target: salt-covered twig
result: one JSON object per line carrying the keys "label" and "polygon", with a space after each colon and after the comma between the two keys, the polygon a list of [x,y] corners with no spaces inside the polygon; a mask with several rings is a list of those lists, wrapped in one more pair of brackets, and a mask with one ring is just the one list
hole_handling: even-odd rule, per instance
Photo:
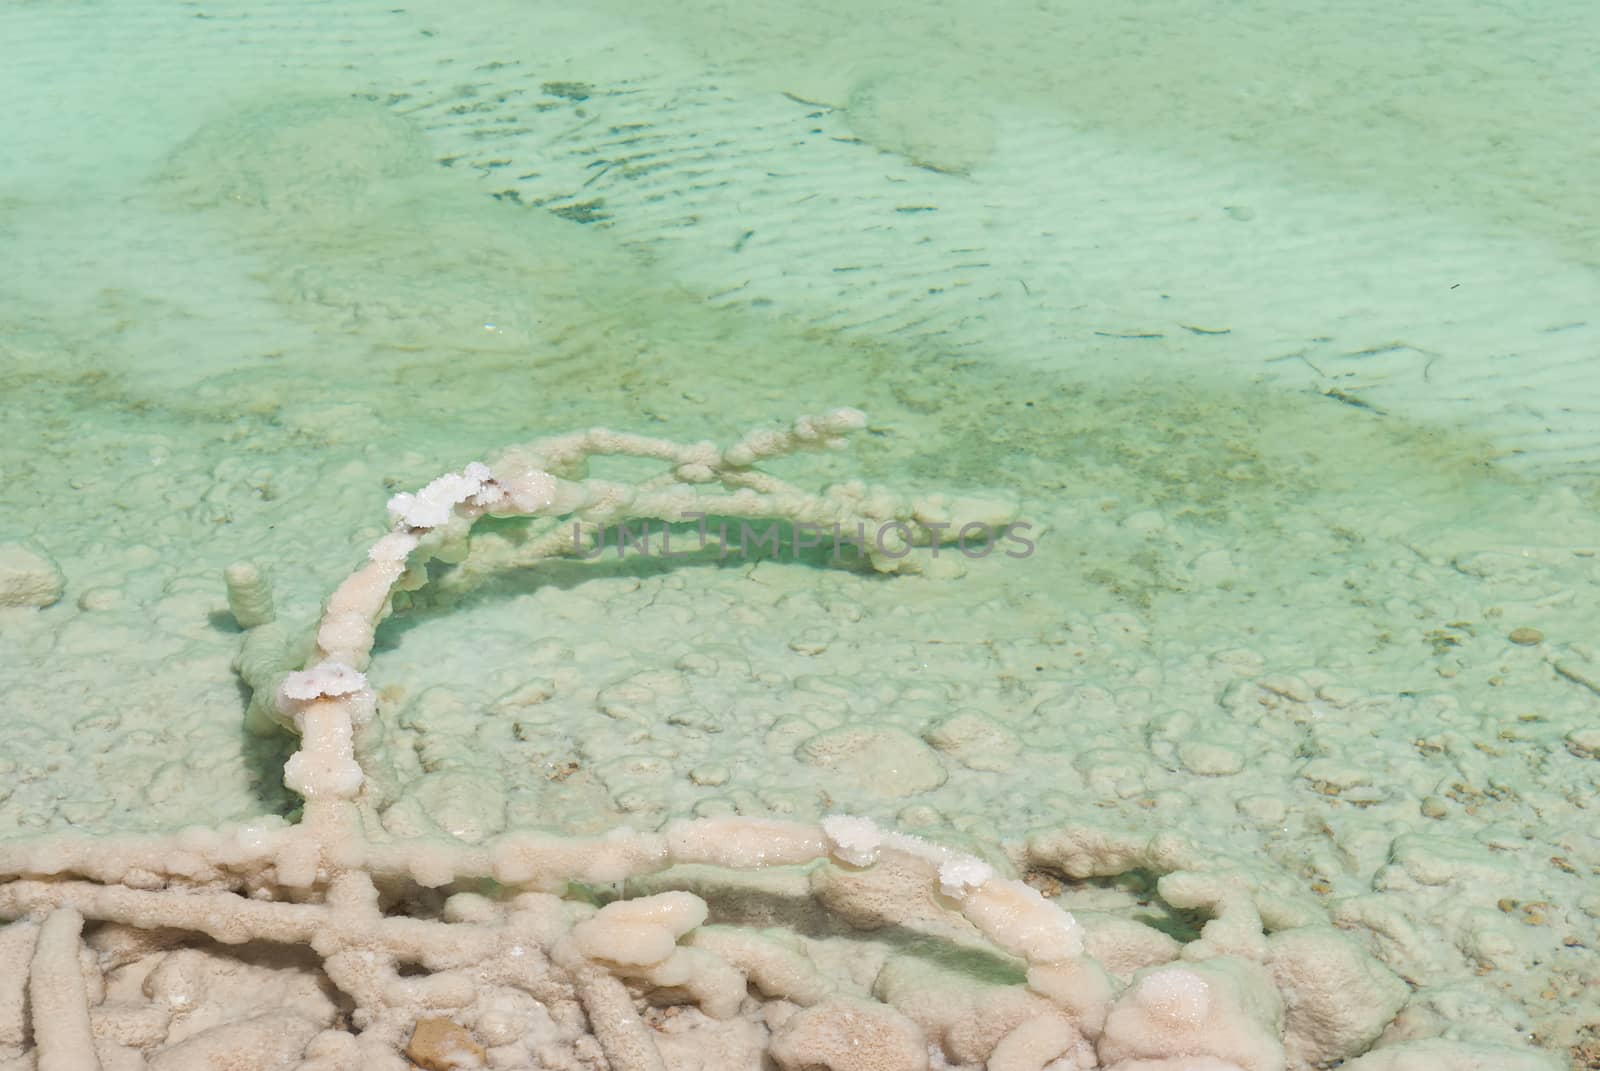
{"label": "salt-covered twig", "polygon": [[[809,493],[758,469],[756,464],[798,450],[836,446],[865,423],[858,411],[841,410],[750,435],[726,450],[593,429],[504,452],[490,464],[475,463],[390,501],[392,526],[329,599],[309,643],[297,641],[272,619],[256,569],[234,569],[228,579],[237,617],[250,630],[237,669],[256,694],[250,711],[256,729],[270,719],[300,735],[300,746],[285,765],[285,784],[306,800],[299,825],[271,818],[228,828],[96,841],[66,835],[0,845],[0,917],[50,911],[34,957],[34,1002],[52,1021],[39,1035],[41,1067],[80,1058],[90,1043],[82,983],[70,984],[82,918],[202,934],[226,944],[265,941],[315,948],[328,978],[353,1001],[363,1059],[387,1065],[418,1016],[471,1003],[483,978],[545,993],[547,970],[562,970],[614,1067],[652,1071],[663,1064],[623,982],[680,989],[713,1015],[732,1015],[744,997],[746,973],[715,954],[720,942],[774,986],[817,1003],[827,987],[780,957],[709,938],[702,947],[683,944],[706,919],[706,903],[686,891],[614,903],[585,918],[554,919],[545,899],[575,882],[603,885],[685,864],[741,869],[804,865],[828,859],[863,867],[887,851],[919,859],[950,902],[1003,949],[1034,964],[1063,965],[1082,955],[1082,941],[1070,916],[976,859],[851,818],[817,824],[752,818],[707,818],[672,822],[661,832],[622,829],[589,839],[512,831],[473,845],[375,837],[360,739],[377,714],[376,692],[367,676],[376,631],[400,592],[421,586],[430,559],[461,560],[473,522],[488,515],[572,520],[593,525],[620,519],[680,520],[698,515],[768,518],[796,523],[883,524],[949,515],[949,502],[913,500],[856,484]],[[444,888],[490,878],[507,900],[458,908],[457,917],[411,918],[384,911],[379,882]],[[587,462],[603,454],[667,462],[668,470],[634,485],[590,478]],[[937,525],[910,540],[945,539]]]}
{"label": "salt-covered twig", "polygon": [[90,1021],[88,996],[79,960],[84,917],[71,907],[60,907],[50,913],[39,930],[30,968],[28,994],[32,1012],[32,1028],[37,1051],[37,1071],[100,1071]]}

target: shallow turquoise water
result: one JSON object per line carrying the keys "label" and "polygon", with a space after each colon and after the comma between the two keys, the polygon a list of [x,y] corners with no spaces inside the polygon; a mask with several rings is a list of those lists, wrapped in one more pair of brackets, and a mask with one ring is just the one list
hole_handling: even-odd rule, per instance
{"label": "shallow turquoise water", "polygon": [[[1593,373],[1596,241],[1593,15],[1585,8],[1148,7],[846,8],[417,7],[280,4],[211,11],[180,4],[10,5],[0,133],[0,376],[6,427],[1,537],[55,568],[60,597],[0,615],[11,756],[1,760],[0,831],[158,829],[292,808],[277,771],[293,742],[246,736],[220,570],[249,559],[271,574],[281,615],[306,619],[384,525],[385,499],[507,444],[597,423],[677,439],[733,439],[747,427],[850,404],[873,420],[851,453],[782,463],[806,487],[853,476],[917,490],[1006,491],[1046,535],[1027,563],[984,562],[936,583],[798,563],[606,562],[602,571],[477,578],[466,594],[386,625],[378,663],[417,735],[502,784],[510,824],[590,829],[718,808],[808,816],[841,806],[983,845],[1062,821],[1173,829],[1250,863],[1331,912],[1374,894],[1451,950],[1427,960],[1373,937],[1379,955],[1421,989],[1477,984],[1496,995],[1493,1030],[1563,1049],[1592,1014],[1593,955],[1566,942],[1595,924],[1584,881],[1600,854],[1587,830],[1600,664],[1591,645],[1599,380]],[[875,795],[869,773],[808,764],[801,734],[861,720],[924,738],[953,709],[993,716],[1019,744],[971,763],[940,750],[937,787]],[[556,662],[573,674],[538,741],[479,733],[479,714]],[[650,673],[691,680],[629,720],[595,715],[605,689]],[[1441,886],[1416,879],[1404,837],[1470,845]],[[538,773],[571,753],[610,773],[552,789]],[[636,731],[659,731],[666,772],[627,766]],[[724,668],[686,679],[679,663],[702,647]],[[462,706],[421,729],[430,688]],[[1554,905],[1533,924],[1503,903]],[[730,718],[719,736],[690,710]]]}

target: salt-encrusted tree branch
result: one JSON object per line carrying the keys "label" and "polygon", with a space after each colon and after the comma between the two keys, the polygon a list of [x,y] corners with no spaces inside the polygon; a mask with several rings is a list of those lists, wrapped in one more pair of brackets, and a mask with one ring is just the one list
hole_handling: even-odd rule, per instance
{"label": "salt-encrusted tree branch", "polygon": [[[494,481],[505,490],[514,508],[490,506],[489,512],[564,520],[532,536],[517,552],[497,564],[512,568],[583,550],[604,526],[638,521],[701,522],[712,516],[738,520],[776,520],[833,533],[837,540],[854,540],[859,555],[879,572],[916,571],[923,562],[909,554],[912,549],[956,540],[964,523],[995,529],[1013,519],[1014,507],[1008,500],[932,495],[918,498],[855,481],[808,492],[754,466],[801,451],[843,448],[850,434],[866,426],[863,413],[841,408],[816,417],[801,417],[788,428],[752,431],[723,451],[710,442],[684,444],[596,429],[509,448],[487,462]],[[636,484],[590,477],[590,462],[605,456],[665,461],[670,468]],[[448,476],[413,496],[398,496],[395,503],[420,521],[436,517],[436,492],[460,487]],[[463,530],[458,526],[443,536],[437,556],[459,561]],[[548,499],[541,473],[562,481]]]}
{"label": "salt-encrusted tree branch", "polygon": [[[705,919],[705,903],[686,891],[612,903],[576,921],[557,896],[572,882],[611,883],[688,863],[743,870],[826,861],[862,868],[891,855],[923,870],[945,901],[998,947],[1028,963],[1030,988],[1077,1018],[1102,1016],[1110,994],[1097,967],[1084,959],[1082,934],[1075,920],[1020,881],[1006,878],[975,858],[839,815],[817,824],[753,818],[707,818],[674,822],[658,833],[627,829],[588,839],[512,831],[477,845],[383,837],[372,823],[357,739],[378,711],[367,675],[376,630],[399,592],[425,584],[429,559],[458,560],[473,522],[486,516],[529,516],[603,523],[623,518],[677,520],[695,513],[816,523],[919,521],[950,511],[948,502],[919,503],[855,485],[809,494],[753,467],[761,461],[800,449],[835,446],[864,419],[854,410],[839,410],[778,431],[749,434],[727,450],[593,430],[508,451],[489,465],[475,463],[390,502],[392,526],[329,599],[309,645],[295,642],[260,613],[236,665],[262,709],[300,735],[300,747],[285,765],[285,784],[306,800],[298,826],[273,818],[222,829],[94,842],[64,836],[1,846],[0,918],[54,910],[37,959],[42,994],[54,986],[63,949],[83,918],[198,932],[230,945],[258,939],[312,947],[330,979],[355,1001],[362,1066],[400,1068],[396,1041],[426,1009],[461,1006],[488,977],[532,992],[544,984],[539,952],[567,974],[613,1067],[626,1071],[659,1066],[650,1036],[629,1019],[618,978],[682,987],[710,1012],[733,1014],[745,975],[707,948],[680,945]],[[452,898],[460,915],[439,920],[393,917],[382,910],[378,883],[398,880],[431,889],[491,878],[512,898],[500,907]],[[670,470],[637,485],[589,479],[587,461],[602,453],[665,461]],[[787,987],[789,999],[826,1006],[828,992],[803,978]],[[745,947],[738,955],[771,970],[778,959]],[[428,969],[422,978],[401,971],[417,963]],[[62,1034],[62,1052],[82,1040]],[[914,538],[941,539],[937,526]],[[837,1015],[865,1014],[852,1005]]]}
{"label": "salt-encrusted tree branch", "polygon": [[[708,442],[685,444],[598,429],[537,441],[436,479],[415,493],[398,494],[389,501],[392,529],[369,549],[368,562],[335,590],[318,625],[306,669],[290,678],[282,661],[297,650],[279,629],[253,629],[237,666],[257,697],[251,706],[258,722],[266,715],[303,734],[309,726],[327,741],[318,754],[325,766],[321,779],[305,781],[307,758],[289,770],[290,786],[331,789],[354,776],[354,733],[370,719],[374,701],[358,671],[366,669],[378,624],[392,609],[396,592],[420,589],[427,581],[426,564],[435,558],[454,563],[466,558],[470,528],[485,516],[542,518],[570,522],[531,540],[510,564],[525,565],[575,550],[574,531],[638,519],[676,522],[713,516],[774,520],[866,534],[859,547],[881,572],[913,568],[912,546],[954,541],[968,523],[992,530],[1012,520],[1015,506],[1002,499],[928,497],[921,499],[852,482],[808,493],[753,466],[799,450],[837,448],[866,422],[859,410],[838,409],[817,417],[801,417],[786,429],[751,432],[725,451]],[[632,485],[588,476],[590,461],[599,456],[621,456],[668,462],[669,470]],[[321,718],[322,699],[339,699],[352,713],[349,731]]]}

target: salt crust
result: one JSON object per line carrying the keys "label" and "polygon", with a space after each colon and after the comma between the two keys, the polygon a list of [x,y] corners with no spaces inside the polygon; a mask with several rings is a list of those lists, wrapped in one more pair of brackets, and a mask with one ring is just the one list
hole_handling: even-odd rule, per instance
{"label": "salt crust", "polygon": [[[601,1056],[619,1071],[667,1066],[641,1011],[689,1002],[703,1011],[703,1052],[734,1036],[717,1023],[766,1022],[769,1056],[784,1071],[920,1070],[952,1056],[1006,1071],[1078,1068],[1268,1071],[1356,1057],[1402,1009],[1406,987],[1352,943],[1269,894],[1246,877],[1206,871],[1199,850],[1175,838],[1122,839],[1082,828],[1040,833],[1018,848],[1016,860],[1066,876],[1114,875],[1136,866],[1160,874],[1162,897],[1212,916],[1178,958],[1116,976],[1095,961],[1134,963],[1026,884],[973,857],[846,815],[811,824],[735,817],[673,822],[663,834],[621,829],[589,839],[511,832],[475,844],[385,838],[372,822],[375,787],[362,763],[373,694],[364,674],[374,625],[390,611],[397,584],[430,557],[464,554],[465,531],[485,512],[570,512],[593,524],[628,515],[677,520],[687,505],[788,518],[916,516],[884,492],[807,495],[750,468],[760,460],[806,446],[833,445],[863,420],[843,411],[747,437],[726,453],[595,430],[526,447],[501,467],[473,466],[392,502],[396,527],[333,597],[303,671],[281,666],[273,657],[290,649],[271,635],[239,660],[247,684],[270,695],[302,739],[284,774],[307,803],[298,826],[269,820],[166,837],[94,839],[62,835],[0,844],[0,915],[27,919],[0,930],[0,946],[31,957],[27,1027],[21,990],[0,986],[0,1044],[38,1068],[141,1066],[178,1071],[231,1061],[309,1071],[403,1067],[399,1053],[414,1024],[450,1016],[478,1033],[490,1067],[578,1066]],[[919,926],[1011,965],[1012,982],[959,977],[934,1015],[924,966],[903,959],[862,990],[860,970],[887,946],[858,936],[836,946],[814,938],[708,926],[707,898],[671,888],[593,906],[563,893],[687,867],[777,867],[832,873],[822,905],[854,924]],[[283,1006],[247,1018],[211,999],[231,976],[275,971],[336,986],[349,1019],[330,1002],[272,994]],[[659,483],[626,487],[583,480],[586,458],[608,452],[668,461],[676,490]],[[1479,1067],[1477,1049],[1409,1039],[1349,1064],[1378,1071],[1411,1067],[1409,1048],[1447,1069]],[[192,946],[197,933],[225,945],[278,945],[305,958],[276,969],[260,956]],[[714,482],[732,494],[681,493]],[[541,544],[532,560],[575,548]],[[496,895],[471,891],[492,875]],[[140,978],[143,1003],[124,991]]]}

